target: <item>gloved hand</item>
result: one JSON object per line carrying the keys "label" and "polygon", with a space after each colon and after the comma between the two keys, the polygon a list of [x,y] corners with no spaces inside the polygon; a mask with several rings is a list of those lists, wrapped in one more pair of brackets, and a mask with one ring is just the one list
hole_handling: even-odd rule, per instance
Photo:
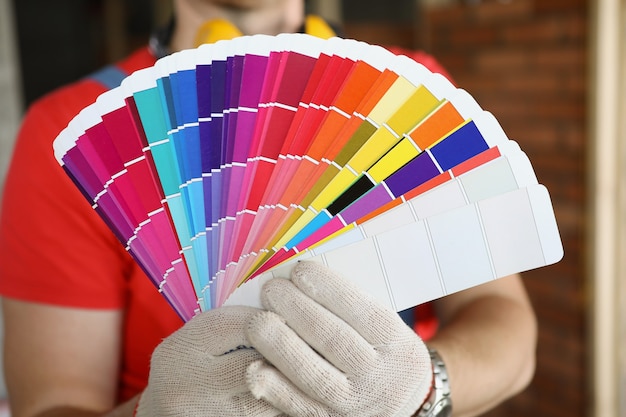
{"label": "gloved hand", "polygon": [[246,329],[248,338],[267,361],[257,361],[248,367],[247,380],[251,391],[257,398],[264,399],[291,416],[368,417],[409,417],[420,407],[430,390],[432,382],[432,367],[427,348],[420,338],[401,319],[396,313],[381,305],[350,282],[340,277],[321,265],[309,262],[302,262],[294,268],[291,280],[273,278],[264,285],[261,297],[264,307],[269,310],[256,314]]}
{"label": "gloved hand", "polygon": [[212,310],[198,315],[162,342],[155,350],[152,356],[148,386],[141,396],[136,413],[140,417],[178,416],[193,417],[237,417],[248,416],[263,417],[286,416],[266,402],[253,397],[246,384],[245,377],[246,368],[253,362],[261,358],[260,354],[252,348],[244,333],[244,327],[254,315],[261,311],[255,308],[234,306]]}

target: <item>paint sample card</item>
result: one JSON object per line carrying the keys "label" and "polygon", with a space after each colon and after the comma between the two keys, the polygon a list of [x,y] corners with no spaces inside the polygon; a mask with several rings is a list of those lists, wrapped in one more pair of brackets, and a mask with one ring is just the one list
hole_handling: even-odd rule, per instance
{"label": "paint sample card", "polygon": [[296,260],[311,259],[325,263],[350,278],[391,307],[399,310],[501,277],[558,262],[563,252],[547,190],[538,182],[530,162],[518,144],[508,138],[493,115],[481,108],[471,95],[408,57],[395,55],[381,47],[339,37],[325,40],[302,34],[244,36],[179,52],[158,60],[154,66],[133,73],[80,112],[53,142],[56,160],[183,320],[226,303],[258,304],[259,285],[273,276],[285,274]]}
{"label": "paint sample card", "polygon": [[[354,281],[363,289],[391,308],[398,311],[518,272],[545,266],[558,261],[563,256],[559,240],[555,241],[556,223],[554,217],[541,212],[550,201],[546,189],[541,185],[533,185],[460,207],[388,230],[333,248],[326,248],[319,254],[312,250],[242,285],[225,304],[259,305],[259,285],[272,277],[288,277],[294,262],[301,260],[320,262]],[[538,213],[540,220],[534,219]]]}

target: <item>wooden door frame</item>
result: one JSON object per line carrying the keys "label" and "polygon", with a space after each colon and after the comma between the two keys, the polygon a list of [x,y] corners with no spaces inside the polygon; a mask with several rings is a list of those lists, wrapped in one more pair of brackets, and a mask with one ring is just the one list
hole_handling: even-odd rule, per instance
{"label": "wooden door frame", "polygon": [[626,27],[626,0],[590,0],[589,82],[588,187],[588,232],[586,239],[588,251],[587,290],[589,297],[589,342],[590,408],[588,415],[600,417],[617,417],[626,414],[624,389],[626,378],[626,357],[623,346],[626,339],[626,255],[626,145],[623,137],[625,132],[626,98],[624,93],[626,68],[624,61]]}

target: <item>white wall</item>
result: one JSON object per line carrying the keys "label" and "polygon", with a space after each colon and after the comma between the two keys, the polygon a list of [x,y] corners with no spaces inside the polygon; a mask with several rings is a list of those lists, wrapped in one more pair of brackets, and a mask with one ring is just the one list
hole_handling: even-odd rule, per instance
{"label": "white wall", "polygon": [[4,177],[13,145],[13,141],[17,127],[23,111],[22,102],[20,95],[19,65],[17,51],[17,43],[15,32],[12,4],[11,0],[0,0],[0,182],[4,184]]}
{"label": "white wall", "polygon": [[[11,0],[0,0],[0,192],[3,184],[7,167],[12,151],[15,134],[23,111],[19,73],[19,65],[17,51],[17,42],[15,33],[15,23]],[[0,399],[6,398],[6,389],[3,378],[0,378]],[[0,416],[6,415],[4,409],[0,407]],[[0,335],[3,334],[2,324],[0,320]],[[2,358],[0,354],[0,369],[2,369]]]}

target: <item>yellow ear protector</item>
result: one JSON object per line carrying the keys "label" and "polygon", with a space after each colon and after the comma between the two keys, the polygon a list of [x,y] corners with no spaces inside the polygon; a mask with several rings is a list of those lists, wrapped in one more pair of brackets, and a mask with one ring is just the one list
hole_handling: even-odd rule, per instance
{"label": "yellow ear protector", "polygon": [[316,15],[307,15],[305,19],[305,33],[324,39],[328,39],[332,37],[337,36],[337,31],[323,19]]}
{"label": "yellow ear protector", "polygon": [[[196,35],[194,42],[196,47],[205,43],[213,43],[222,40],[228,40],[242,35],[241,31],[229,21],[222,19],[214,19],[206,22],[201,26]],[[309,15],[305,18],[304,31],[305,33],[325,39],[336,36],[335,32],[327,22],[318,16],[314,15]]]}
{"label": "yellow ear protector", "polygon": [[[195,38],[195,47],[205,43],[213,43],[218,41],[231,39],[242,35],[241,31],[229,21],[222,19],[217,19],[213,20],[209,20],[200,27]],[[174,29],[175,20],[172,18],[167,25],[154,31],[151,35],[149,42],[149,47],[156,58],[161,58],[169,54],[168,46]],[[301,32],[326,39],[337,35],[337,31],[322,18],[315,15],[307,15]]]}
{"label": "yellow ear protector", "polygon": [[194,48],[206,43],[214,43],[221,40],[229,40],[243,35],[237,27],[227,20],[223,19],[215,19],[204,22],[199,29],[196,34],[194,41]]}

